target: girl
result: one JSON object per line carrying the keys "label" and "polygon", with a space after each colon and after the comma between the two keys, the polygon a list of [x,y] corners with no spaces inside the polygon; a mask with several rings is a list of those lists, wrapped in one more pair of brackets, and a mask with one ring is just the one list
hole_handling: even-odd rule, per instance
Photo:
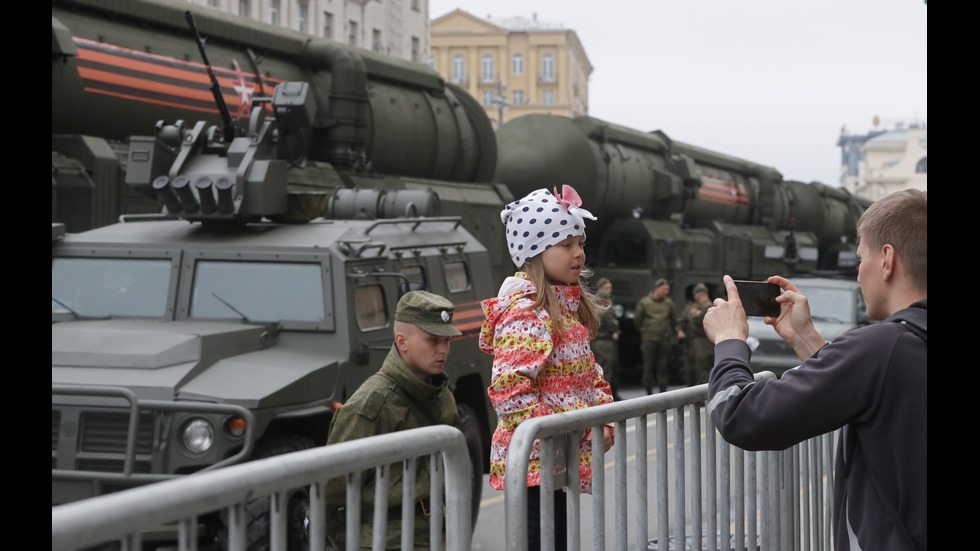
{"label": "girl", "polygon": [[[602,368],[595,363],[589,344],[598,326],[595,298],[582,282],[591,272],[584,266],[585,218],[597,219],[581,207],[581,199],[572,187],[564,185],[561,196],[541,188],[506,206],[501,215],[512,260],[521,271],[504,280],[497,297],[482,302],[486,319],[481,329],[480,348],[494,356],[491,384],[487,392],[500,420],[492,439],[490,485],[497,490],[504,489],[507,452],[511,438],[519,423],[526,419],[613,402],[610,386],[603,378]],[[538,549],[540,542],[539,509],[541,475],[539,457],[540,443],[536,441],[532,447],[527,477],[529,549]],[[591,494],[591,429],[580,440],[580,492]],[[555,493],[556,549],[565,548],[565,493],[560,489]],[[605,452],[613,445],[613,429],[611,425],[604,428]]]}

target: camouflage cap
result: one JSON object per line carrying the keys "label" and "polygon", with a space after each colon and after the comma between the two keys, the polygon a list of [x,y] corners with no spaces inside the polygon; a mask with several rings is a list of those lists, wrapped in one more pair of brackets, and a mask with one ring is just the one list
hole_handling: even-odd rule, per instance
{"label": "camouflage cap", "polygon": [[659,278],[653,283],[653,288],[656,288],[668,283],[668,282],[666,278]]}
{"label": "camouflage cap", "polygon": [[454,311],[454,305],[448,300],[441,296],[425,291],[411,291],[403,296],[396,305],[395,320],[415,325],[432,334],[446,337],[457,336],[463,334],[451,323]]}
{"label": "camouflage cap", "polygon": [[610,281],[609,279],[604,277],[602,277],[597,281],[596,285],[596,289],[598,289],[611,282]]}
{"label": "camouflage cap", "polygon": [[708,292],[707,286],[702,283],[697,283],[694,287],[692,291],[692,294],[696,294],[701,292],[705,293],[709,293]]}

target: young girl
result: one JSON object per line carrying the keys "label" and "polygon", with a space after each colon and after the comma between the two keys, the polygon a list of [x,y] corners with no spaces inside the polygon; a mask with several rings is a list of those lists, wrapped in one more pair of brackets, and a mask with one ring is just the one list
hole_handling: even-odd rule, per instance
{"label": "young girl", "polygon": [[[590,273],[585,266],[585,218],[597,220],[589,211],[580,208],[581,200],[573,188],[564,185],[561,196],[542,188],[508,205],[501,213],[511,257],[520,271],[503,282],[497,297],[482,302],[486,320],[481,328],[480,349],[494,355],[492,382],[487,392],[500,420],[492,438],[490,484],[496,490],[504,490],[507,453],[510,441],[519,423],[526,419],[613,402],[610,386],[603,378],[602,368],[596,364],[589,344],[598,326],[595,298],[582,283]],[[532,446],[527,477],[529,549],[537,549],[540,542],[539,509],[541,475],[539,458],[540,441]],[[580,440],[580,492],[591,494],[591,429]],[[566,535],[564,490],[555,491],[556,549],[563,549]],[[604,428],[605,452],[612,446],[613,426]]]}

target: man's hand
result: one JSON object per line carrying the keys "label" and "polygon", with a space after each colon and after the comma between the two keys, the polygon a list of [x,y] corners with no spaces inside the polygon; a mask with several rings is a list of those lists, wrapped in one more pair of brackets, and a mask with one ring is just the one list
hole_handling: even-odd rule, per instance
{"label": "man's hand", "polygon": [[812,321],[807,298],[788,280],[779,276],[770,276],[767,281],[780,286],[783,292],[775,299],[780,305],[780,313],[778,317],[765,316],[764,323],[772,327],[794,350],[800,359],[804,361],[810,357],[826,343],[825,339],[818,333]]}
{"label": "man's hand", "polygon": [[720,298],[715,299],[712,307],[707,310],[703,320],[703,326],[710,342],[715,343],[730,339],[746,340],[748,336],[748,326],[746,317],[734,280],[726,274],[723,278],[728,297],[727,301]]}

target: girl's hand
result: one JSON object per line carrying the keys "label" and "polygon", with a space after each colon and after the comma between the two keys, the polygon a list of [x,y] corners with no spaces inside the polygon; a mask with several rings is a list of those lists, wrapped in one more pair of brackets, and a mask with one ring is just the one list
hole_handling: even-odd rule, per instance
{"label": "girl's hand", "polygon": [[604,434],[603,432],[604,440],[604,452],[608,452],[612,446],[614,442],[613,433],[608,427],[604,427]]}

